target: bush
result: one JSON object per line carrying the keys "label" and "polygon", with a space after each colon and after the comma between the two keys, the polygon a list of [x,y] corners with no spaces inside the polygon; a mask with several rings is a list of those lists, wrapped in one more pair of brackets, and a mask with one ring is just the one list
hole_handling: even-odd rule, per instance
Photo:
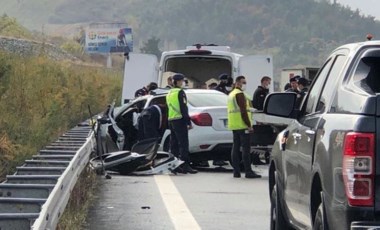
{"label": "bush", "polygon": [[20,58],[10,54],[0,53],[0,125],[3,138],[0,144],[0,151],[7,151],[8,159],[0,161],[0,178],[4,178],[5,174],[10,172],[15,163],[21,162],[35,153],[40,149],[74,126],[79,122],[89,118],[88,105],[90,105],[93,113],[101,112],[114,99],[120,101],[122,84],[121,73],[107,69],[79,66],[66,62],[55,62],[43,57]]}

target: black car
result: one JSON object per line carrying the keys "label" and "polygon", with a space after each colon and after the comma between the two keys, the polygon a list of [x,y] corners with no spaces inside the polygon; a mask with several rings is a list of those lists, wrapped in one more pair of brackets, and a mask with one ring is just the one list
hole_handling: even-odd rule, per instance
{"label": "black car", "polygon": [[266,100],[263,112],[269,115],[293,119],[291,123],[279,134],[273,146],[269,169],[269,190],[271,201],[271,229],[380,229],[380,156],[380,108],[380,41],[370,41],[366,42],[344,45],[332,52],[315,78],[299,108],[295,108],[297,93],[278,93],[270,94]]}

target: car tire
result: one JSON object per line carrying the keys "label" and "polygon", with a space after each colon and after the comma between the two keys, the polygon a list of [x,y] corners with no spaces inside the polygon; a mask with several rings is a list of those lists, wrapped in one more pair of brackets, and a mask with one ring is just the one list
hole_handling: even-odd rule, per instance
{"label": "car tire", "polygon": [[326,220],[325,218],[324,211],[322,203],[321,203],[318,208],[316,214],[313,227],[313,230],[328,230],[328,228],[327,224],[325,220]]}
{"label": "car tire", "polygon": [[277,190],[277,186],[275,185],[272,191],[271,196],[271,202],[270,221],[271,219],[270,225],[270,229],[273,230],[285,230],[289,229],[288,224],[285,219],[284,216],[284,214],[282,210],[280,202],[280,198]]}

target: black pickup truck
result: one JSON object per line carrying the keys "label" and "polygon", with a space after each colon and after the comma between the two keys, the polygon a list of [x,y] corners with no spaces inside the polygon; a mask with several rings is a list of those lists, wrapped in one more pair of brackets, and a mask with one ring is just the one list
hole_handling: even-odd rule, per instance
{"label": "black pickup truck", "polygon": [[289,125],[278,135],[273,147],[269,165],[269,189],[271,201],[271,229],[380,229],[380,41],[369,41],[361,43],[348,44],[335,49],[325,62],[310,87],[299,108],[295,107],[297,95],[293,93],[274,93],[269,95],[265,102],[264,113],[268,115],[292,119]]}

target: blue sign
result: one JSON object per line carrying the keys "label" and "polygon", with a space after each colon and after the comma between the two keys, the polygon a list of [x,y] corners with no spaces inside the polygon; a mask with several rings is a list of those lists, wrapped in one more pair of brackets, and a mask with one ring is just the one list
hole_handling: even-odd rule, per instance
{"label": "blue sign", "polygon": [[86,38],[85,51],[88,53],[112,53],[121,52],[119,53],[131,52],[133,51],[133,47],[132,28],[91,28],[86,30]]}

